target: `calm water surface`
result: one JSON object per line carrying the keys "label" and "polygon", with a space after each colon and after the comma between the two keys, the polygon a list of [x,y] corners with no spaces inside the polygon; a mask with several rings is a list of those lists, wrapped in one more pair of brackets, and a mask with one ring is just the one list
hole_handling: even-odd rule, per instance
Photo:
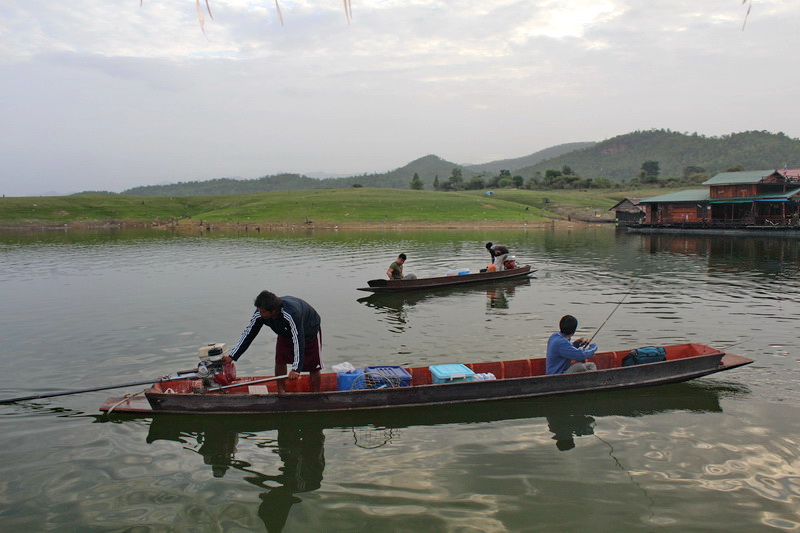
{"label": "calm water surface", "polygon": [[[207,342],[235,343],[252,312],[252,300],[262,288],[307,299],[323,315],[324,363],[422,365],[539,356],[562,314],[577,315],[580,335],[591,335],[625,298],[595,339],[603,350],[683,342],[705,343],[756,359],[753,365],[693,382],[633,391],[352,416],[221,417],[217,416],[103,417],[97,409],[107,396],[142,389],[96,392],[0,406],[0,529],[4,531],[653,531],[800,531],[800,422],[797,415],[800,342],[800,241],[633,235],[597,228],[576,230],[408,232],[243,233],[182,235],[152,232],[91,232],[0,234],[0,398],[150,379],[196,365],[197,349]],[[355,290],[382,274],[400,251],[408,254],[405,271],[429,277],[457,267],[482,268],[489,260],[483,246],[487,240],[507,244],[521,261],[539,269],[531,279],[417,295],[379,296]],[[271,373],[275,336],[264,332],[237,365],[240,375]]]}

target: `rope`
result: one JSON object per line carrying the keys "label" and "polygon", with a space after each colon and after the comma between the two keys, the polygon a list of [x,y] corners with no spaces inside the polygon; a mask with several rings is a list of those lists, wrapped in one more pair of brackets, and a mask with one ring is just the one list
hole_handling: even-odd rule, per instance
{"label": "rope", "polygon": [[142,395],[142,394],[151,387],[148,388],[136,393],[130,394],[132,393],[127,393],[123,396],[121,400],[113,405],[107,410],[106,415],[110,415],[115,408],[123,403],[128,401],[132,398]]}
{"label": "rope", "polygon": [[403,379],[396,376],[390,376],[377,372],[368,372],[359,375],[354,379],[349,390],[376,389],[389,387],[390,388],[397,388],[402,386]]}

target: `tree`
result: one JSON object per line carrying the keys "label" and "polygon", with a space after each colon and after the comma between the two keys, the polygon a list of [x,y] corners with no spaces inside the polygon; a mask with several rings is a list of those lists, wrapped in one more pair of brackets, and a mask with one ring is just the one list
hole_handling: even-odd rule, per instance
{"label": "tree", "polygon": [[516,175],[511,178],[513,183],[516,188],[522,188],[524,184],[524,179],[521,175]]}
{"label": "tree", "polygon": [[562,172],[558,170],[553,169],[549,169],[545,171],[545,178],[553,179],[562,175]]}
{"label": "tree", "polygon": [[415,172],[412,179],[410,183],[410,188],[413,190],[423,190],[424,188],[424,183],[419,176],[418,173]]}
{"label": "tree", "polygon": [[658,161],[648,160],[642,164],[640,176],[643,182],[648,183],[654,183],[658,181],[659,169],[659,165]]}
{"label": "tree", "polygon": [[463,179],[462,170],[457,167],[452,169],[452,174],[448,181],[448,190],[463,190]]}
{"label": "tree", "polygon": [[688,180],[691,176],[697,174],[706,173],[706,169],[702,167],[698,166],[688,166],[683,168],[683,178]]}
{"label": "tree", "polygon": [[440,189],[440,184],[439,180],[438,175],[435,175],[433,183],[433,186],[434,190],[439,191]]}
{"label": "tree", "polygon": [[474,176],[466,185],[466,190],[480,190],[485,188],[485,183],[482,177],[478,176]]}

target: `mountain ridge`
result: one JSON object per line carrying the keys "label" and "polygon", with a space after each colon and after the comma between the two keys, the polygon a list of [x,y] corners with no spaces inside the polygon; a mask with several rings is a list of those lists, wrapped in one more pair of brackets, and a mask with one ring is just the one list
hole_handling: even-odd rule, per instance
{"label": "mountain ridge", "polygon": [[504,169],[525,179],[539,178],[551,169],[560,171],[568,168],[571,172],[584,178],[606,178],[613,183],[622,183],[639,178],[643,162],[657,161],[661,177],[685,177],[687,173],[712,175],[735,166],[750,170],[770,169],[785,166],[800,166],[800,140],[791,138],[781,132],[749,131],[715,137],[653,129],[631,132],[598,142],[581,142],[560,144],[525,156],[479,164],[461,165],[431,154],[416,159],[403,166],[386,172],[319,179],[293,173],[286,173],[245,180],[229,178],[134,187],[120,194],[147,196],[189,196],[219,194],[238,194],[287,190],[307,190],[350,187],[407,188],[415,174],[422,178],[424,189],[432,190],[436,178],[440,184],[448,181],[457,169],[465,183],[476,177],[488,178]]}

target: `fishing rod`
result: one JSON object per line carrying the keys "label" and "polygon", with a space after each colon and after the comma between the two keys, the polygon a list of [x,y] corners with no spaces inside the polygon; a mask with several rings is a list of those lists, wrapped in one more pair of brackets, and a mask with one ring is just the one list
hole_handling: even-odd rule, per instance
{"label": "fishing rod", "polygon": [[633,283],[630,288],[620,300],[605,320],[590,338],[585,343],[586,346],[588,346],[608,321],[614,313],[620,306],[628,295],[632,292],[636,285],[640,280],[642,278],[637,278]]}
{"label": "fishing rod", "polygon": [[62,392],[44,393],[27,396],[3,399],[0,399],[0,404],[12,403],[22,401],[63,396],[105,390],[156,383],[180,379],[189,379],[199,377],[196,371],[184,371],[172,376],[167,376],[153,380],[140,381],[114,385],[89,388],[71,391]]}

